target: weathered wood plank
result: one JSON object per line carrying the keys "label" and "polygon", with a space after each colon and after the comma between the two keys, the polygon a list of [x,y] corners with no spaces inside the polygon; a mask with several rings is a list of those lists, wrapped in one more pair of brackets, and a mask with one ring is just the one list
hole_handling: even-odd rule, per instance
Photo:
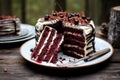
{"label": "weathered wood plank", "polygon": [[[79,69],[72,71],[64,70],[66,71],[56,70],[56,71],[51,69],[47,69],[39,67],[39,68],[34,65],[27,63],[25,64],[13,64],[8,65],[4,64],[5,65],[0,65],[0,79],[3,80],[21,80],[19,79],[26,80],[34,80],[32,79],[37,80],[67,80],[65,79],[70,80],[109,80],[107,79],[112,80],[119,80],[120,78],[120,63],[116,63],[108,64],[105,66],[101,68],[97,69],[96,69],[92,67],[91,70],[87,69],[83,71],[85,72],[80,72],[83,70]],[[7,68],[7,72],[4,71],[4,68]],[[70,75],[65,75],[68,74]],[[38,69],[35,69],[36,68]]]}
{"label": "weathered wood plank", "polygon": [[[41,67],[39,67],[28,62],[21,57],[19,52],[19,48],[14,48],[10,49],[4,49],[0,50],[0,79],[2,80],[6,79],[7,80],[7,79],[12,80],[18,80],[22,79],[29,80],[59,80],[63,79],[62,80],[93,80],[93,79],[96,80],[115,80],[113,79],[118,80],[120,79],[120,63],[118,63],[120,61],[119,57],[120,55],[120,50],[115,50],[115,54],[113,55],[111,59],[104,63],[102,63],[102,66],[100,65],[88,68],[81,70],[82,69],[72,70],[60,70],[52,69]],[[7,69],[7,71],[4,71],[4,69]],[[114,62],[118,62],[116,63],[112,63]],[[117,55],[117,59],[116,57]],[[2,53],[3,52],[5,53]]]}

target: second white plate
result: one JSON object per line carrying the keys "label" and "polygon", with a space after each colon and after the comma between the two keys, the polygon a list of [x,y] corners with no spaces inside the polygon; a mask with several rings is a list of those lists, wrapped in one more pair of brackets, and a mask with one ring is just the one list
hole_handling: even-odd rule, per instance
{"label": "second white plate", "polygon": [[17,37],[16,35],[14,36],[4,36],[0,37],[0,44],[11,43],[19,42],[22,41],[30,39],[34,37],[35,37],[35,27],[31,25],[27,24],[21,24],[20,27],[20,33]]}

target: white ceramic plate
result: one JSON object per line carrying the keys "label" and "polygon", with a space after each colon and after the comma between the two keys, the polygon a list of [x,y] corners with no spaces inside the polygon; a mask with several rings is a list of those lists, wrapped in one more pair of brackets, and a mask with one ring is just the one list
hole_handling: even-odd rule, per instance
{"label": "white ceramic plate", "polygon": [[6,43],[11,43],[18,42],[30,39],[34,37],[35,37],[35,27],[31,25],[25,24],[21,24],[20,27],[20,32],[18,36],[17,35],[11,36],[1,36],[0,38],[0,42],[1,44]]}
{"label": "white ceramic plate", "polygon": [[39,63],[33,60],[31,60],[31,51],[30,50],[35,47],[35,39],[30,40],[26,42],[21,46],[20,51],[21,54],[23,58],[32,63],[36,64],[40,66],[50,67],[55,68],[78,68],[91,66],[102,62],[106,60],[111,57],[111,56],[113,53],[113,49],[111,45],[106,41],[99,38],[95,38],[95,45],[96,51],[103,50],[101,49],[110,48],[111,49],[110,52],[106,53],[106,54],[95,59],[91,61],[86,62],[82,61],[78,62],[79,63],[74,63],[68,64],[71,59],[72,62],[72,60],[76,61],[74,60],[78,60],[72,57],[68,57],[70,56],[65,55],[61,52],[59,53],[58,58],[58,62],[56,64],[43,62],[41,63]]}

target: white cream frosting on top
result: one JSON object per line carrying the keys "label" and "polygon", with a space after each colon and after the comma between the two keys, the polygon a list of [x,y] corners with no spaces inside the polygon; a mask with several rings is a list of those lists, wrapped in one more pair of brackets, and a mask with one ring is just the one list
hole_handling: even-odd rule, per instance
{"label": "white cream frosting on top", "polygon": [[49,24],[53,24],[57,22],[58,20],[57,19],[55,20],[44,21],[44,18],[39,18],[37,22],[35,28],[36,26],[37,31],[39,31],[43,30],[43,26]]}
{"label": "white cream frosting on top", "polygon": [[[92,31],[94,27],[92,29],[92,26],[90,26],[94,24],[89,24],[81,25],[82,24],[78,25],[72,24],[67,22],[67,23],[62,24],[66,27],[74,28],[75,29],[79,29],[77,30],[81,29],[85,31],[84,32],[86,35],[92,32]],[[90,21],[90,22],[94,23],[91,21]]]}
{"label": "white cream frosting on top", "polygon": [[[82,24],[78,24],[78,25],[76,25],[68,22],[63,22],[63,24],[65,27],[70,27],[75,29],[81,29],[84,30],[85,33],[86,35],[89,34],[93,30],[93,28],[95,28],[94,22],[91,20],[89,24],[84,24],[83,26]],[[48,24],[53,24],[60,20],[57,19],[56,20],[48,20],[48,21],[44,21],[44,18],[39,18],[36,24],[36,29],[37,29],[37,31],[40,31],[43,30],[43,26]],[[92,25],[92,27],[91,26]],[[92,28],[92,27],[94,27]]]}

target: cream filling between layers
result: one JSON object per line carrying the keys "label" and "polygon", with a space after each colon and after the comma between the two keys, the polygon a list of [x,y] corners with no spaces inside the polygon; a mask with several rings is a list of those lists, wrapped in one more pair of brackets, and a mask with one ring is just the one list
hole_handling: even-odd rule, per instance
{"label": "cream filling between layers", "polygon": [[73,53],[78,56],[83,57],[85,57],[83,55],[79,54],[78,53],[74,51],[68,50],[67,52]]}
{"label": "cream filling between layers", "polygon": [[[62,36],[62,38],[57,47],[57,50],[59,48],[62,43],[64,39],[64,36]],[[54,55],[55,54],[53,54],[48,63],[50,63],[50,62],[52,59]]]}
{"label": "cream filling between layers", "polygon": [[[63,33],[68,34],[81,37],[81,34],[69,32],[64,31],[66,32]],[[91,37],[91,39],[90,39],[85,43],[87,43],[93,39],[95,38]]]}
{"label": "cream filling between layers", "polygon": [[[43,61],[44,60],[48,53],[50,49],[53,44],[54,41],[57,36],[57,32],[55,32],[54,36],[50,45],[49,44],[48,52],[47,50],[46,55],[44,55]],[[50,62],[51,58],[50,60],[47,62]]]}
{"label": "cream filling between layers", "polygon": [[[39,55],[40,55],[42,51],[45,46],[45,45],[47,42],[50,36],[51,32],[50,31],[48,35],[47,36],[47,37],[44,42],[43,45],[39,51],[37,55],[38,55],[35,60],[37,60]],[[43,34],[42,32],[41,35],[38,41],[39,43]],[[55,38],[56,36],[56,34],[53,38],[52,43]],[[55,31],[55,35],[57,32],[58,31]],[[49,27],[51,31],[52,28]],[[44,31],[43,30],[43,32],[44,32]]]}
{"label": "cream filling between layers", "polygon": [[[90,49],[86,50],[85,55],[83,56],[85,56],[91,52],[93,51],[92,45],[93,47],[92,42],[91,42],[87,47],[86,45],[86,49],[88,47],[92,47]],[[75,48],[80,48],[79,46],[75,45],[68,44],[64,44],[64,47],[68,47]],[[81,55],[76,52],[76,56],[78,54],[79,55]],[[73,52],[75,52],[74,50]],[[83,48],[81,48],[81,49],[82,49]],[[84,49],[84,51],[85,51],[85,50]]]}
{"label": "cream filling between layers", "polygon": [[81,34],[69,32],[67,32],[65,30],[64,34],[68,34],[81,37]]}

